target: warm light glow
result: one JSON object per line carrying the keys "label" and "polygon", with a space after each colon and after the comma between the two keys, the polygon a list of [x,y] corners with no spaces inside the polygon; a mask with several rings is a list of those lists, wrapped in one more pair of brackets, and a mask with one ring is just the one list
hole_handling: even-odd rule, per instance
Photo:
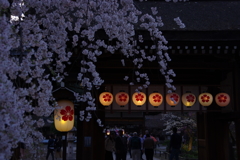
{"label": "warm light glow", "polygon": [[154,92],[155,93],[151,93],[149,96],[149,102],[152,106],[157,107],[161,105],[163,101],[163,97],[160,93]]}
{"label": "warm light glow", "polygon": [[108,106],[112,104],[113,100],[113,95],[109,92],[104,92],[99,95],[99,99],[100,103],[104,106]]}
{"label": "warm light glow", "polygon": [[226,93],[219,93],[215,96],[215,100],[217,104],[221,107],[223,107],[227,106],[230,102],[230,96]]}
{"label": "warm light glow", "polygon": [[66,124],[66,121],[62,120],[60,120],[60,122],[62,125]]}
{"label": "warm light glow", "polygon": [[179,103],[180,99],[180,96],[176,93],[172,92],[174,93],[168,93],[166,96],[166,102],[169,103],[167,104],[171,106],[175,106]]}
{"label": "warm light glow", "polygon": [[57,108],[54,111],[54,122],[56,130],[60,131],[61,132],[66,132],[72,130],[72,129],[74,125],[74,105],[71,101],[67,100],[61,100],[57,102],[58,104],[58,106],[54,106]]}
{"label": "warm light glow", "polygon": [[107,130],[106,134],[109,135],[110,135],[110,130]]}
{"label": "warm light glow", "polygon": [[128,93],[124,92],[120,92],[116,94],[115,97],[116,103],[121,106],[125,106],[129,101],[129,97]]}
{"label": "warm light glow", "polygon": [[135,92],[132,96],[132,100],[134,104],[138,106],[142,106],[146,101],[146,94],[142,92]]}
{"label": "warm light glow", "polygon": [[195,104],[196,100],[196,96],[194,94],[190,93],[186,93],[182,95],[182,103],[189,108]]}
{"label": "warm light glow", "polygon": [[212,94],[208,93],[204,93],[200,94],[198,98],[199,102],[202,106],[208,106],[212,104],[213,98]]}

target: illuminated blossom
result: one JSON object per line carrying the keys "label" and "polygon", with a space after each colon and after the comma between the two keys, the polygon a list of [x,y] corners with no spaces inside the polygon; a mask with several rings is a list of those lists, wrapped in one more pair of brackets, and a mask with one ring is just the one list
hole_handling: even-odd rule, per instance
{"label": "illuminated blossom", "polygon": [[[159,64],[160,70],[160,74],[164,75],[168,89],[173,90],[177,89],[171,83],[175,73],[167,67],[168,63],[171,59],[167,52],[167,41],[159,29],[161,21],[160,16],[155,16],[158,12],[156,7],[152,8],[153,16],[149,13],[145,14],[135,6],[134,0],[114,1],[104,1],[101,3],[95,0],[81,1],[63,0],[59,1],[41,0],[34,1],[30,0],[19,1],[15,0],[10,3],[6,0],[1,0],[0,7],[1,12],[0,17],[0,57],[1,61],[0,66],[0,101],[1,107],[0,111],[1,115],[0,126],[2,126],[0,133],[1,140],[0,155],[4,159],[11,159],[12,151],[17,145],[19,141],[25,142],[33,160],[38,160],[38,151],[34,147],[36,142],[41,142],[44,137],[38,127],[43,125],[44,121],[40,120],[43,117],[47,117],[53,113],[55,100],[53,96],[53,89],[55,84],[60,83],[69,75],[67,67],[72,68],[71,60],[73,56],[78,57],[75,62],[81,66],[78,73],[76,73],[76,79],[85,92],[81,94],[73,93],[77,102],[86,102],[87,106],[83,110],[84,114],[80,111],[80,115],[79,119],[89,121],[95,114],[89,113],[94,111],[96,103],[92,91],[99,88],[104,82],[97,70],[96,63],[99,56],[107,52],[112,54],[121,52],[122,56],[121,60],[124,67],[124,59],[132,58],[139,55],[132,63],[135,68],[142,68],[145,61],[155,61]],[[155,43],[149,48],[155,48],[156,54],[148,56],[147,52],[137,49],[136,28],[147,31]],[[131,86],[138,82],[142,82],[142,87],[147,88],[150,84],[150,79],[146,73],[140,73],[135,75],[130,79],[127,74],[123,80],[128,81]],[[72,111],[67,107],[62,112],[63,116],[63,120],[71,120]],[[97,35],[99,31],[103,31],[109,41]],[[106,96],[104,101],[110,101],[113,97]],[[142,101],[144,97],[141,94],[137,99]],[[145,41],[145,33],[141,38],[141,42]],[[103,127],[99,119],[96,123]],[[110,43],[113,39],[115,43]]]}

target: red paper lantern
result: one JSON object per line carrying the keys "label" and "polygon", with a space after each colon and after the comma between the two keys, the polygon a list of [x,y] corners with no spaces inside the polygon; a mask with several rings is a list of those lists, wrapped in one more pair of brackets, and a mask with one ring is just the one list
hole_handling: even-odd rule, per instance
{"label": "red paper lantern", "polygon": [[128,93],[124,92],[119,92],[115,95],[115,99],[116,103],[122,107],[126,105],[129,101],[129,97]]}
{"label": "red paper lantern", "polygon": [[154,92],[155,93],[151,93],[149,96],[149,101],[152,106],[157,107],[161,105],[163,101],[163,97],[160,93]]}
{"label": "red paper lantern", "polygon": [[200,94],[198,98],[199,102],[202,106],[208,106],[212,104],[213,98],[212,94],[208,93],[204,93]]}
{"label": "red paper lantern", "polygon": [[180,97],[177,93],[173,92],[174,93],[168,93],[166,96],[166,101],[169,105],[173,107],[177,105],[179,103],[180,99]]}
{"label": "red paper lantern", "polygon": [[108,106],[112,104],[113,100],[113,95],[109,92],[104,92],[99,95],[99,99],[100,103],[104,106]]}
{"label": "red paper lantern", "polygon": [[142,106],[146,101],[146,94],[142,92],[135,92],[132,96],[132,100],[134,104],[138,106]]}
{"label": "red paper lantern", "polygon": [[195,104],[196,100],[196,96],[192,93],[186,93],[182,95],[182,103],[188,108],[189,108]]}
{"label": "red paper lantern", "polygon": [[228,105],[230,102],[230,96],[226,93],[218,93],[215,97],[215,101],[220,107],[224,107]]}

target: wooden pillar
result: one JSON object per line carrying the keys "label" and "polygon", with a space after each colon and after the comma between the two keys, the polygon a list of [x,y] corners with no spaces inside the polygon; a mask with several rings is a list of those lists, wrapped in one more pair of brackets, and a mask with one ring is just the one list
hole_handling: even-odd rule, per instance
{"label": "wooden pillar", "polygon": [[[240,93],[240,87],[239,83],[240,77],[240,65],[239,63],[240,59],[239,54],[236,54],[235,61],[235,69],[233,74],[234,80],[233,82],[234,86],[233,88],[234,90],[235,99],[234,104],[235,102],[234,108],[233,108],[235,112],[239,112],[240,110],[240,101],[239,97]],[[240,160],[240,135],[239,137],[240,133],[240,116],[239,118],[235,120],[235,125],[236,139],[236,143],[237,159]]]}
{"label": "wooden pillar", "polygon": [[76,160],[82,160],[82,152],[81,152],[83,149],[82,131],[81,132],[79,128],[82,128],[82,125],[79,119],[79,116],[77,119],[77,133],[76,137],[77,136],[76,151]]}
{"label": "wooden pillar", "polygon": [[206,113],[201,112],[197,112],[197,123],[198,139],[198,160],[207,160],[207,156],[208,152],[206,142]]}
{"label": "wooden pillar", "polygon": [[[77,146],[76,144],[77,149],[76,156],[76,160],[92,160],[92,154],[91,150],[92,144],[92,134],[91,136],[92,131],[92,127],[93,127],[92,123],[92,119],[88,122],[87,123],[85,119],[82,121],[80,121],[80,111],[83,111],[84,109],[85,114],[86,114],[85,107],[86,109],[86,104],[81,102],[77,112],[77,117],[78,115],[77,122]],[[85,118],[87,116],[85,115],[84,115]]]}
{"label": "wooden pillar", "polygon": [[[93,142],[92,153],[94,153],[93,155],[93,159],[91,160],[104,159],[105,155],[105,133],[103,133],[103,127],[100,127],[97,122],[97,119],[95,118],[93,126],[95,126],[93,132]],[[105,116],[104,111],[98,111],[98,118],[100,118],[103,124],[105,124],[104,122]]]}
{"label": "wooden pillar", "polygon": [[83,136],[84,138],[83,134],[84,130],[83,129],[83,122],[79,120],[80,116],[78,115],[81,113],[79,113],[82,108],[83,110],[83,108],[82,104],[83,106],[82,102],[78,108],[76,108],[77,120],[77,136],[76,134],[77,138],[76,151],[76,160],[83,160],[83,149],[84,151],[83,142]]}
{"label": "wooden pillar", "polygon": [[239,137],[240,133],[240,119],[239,119],[235,121],[235,125],[236,139],[236,146],[237,148],[236,147],[237,155],[237,159],[240,160],[240,135]]}
{"label": "wooden pillar", "polygon": [[221,160],[229,160],[230,155],[229,152],[229,130],[228,121],[218,118],[221,117],[221,113],[204,113],[198,112],[197,115],[198,136],[198,148],[199,160],[210,160],[214,159]]}
{"label": "wooden pillar", "polygon": [[66,153],[67,147],[67,143],[68,145],[67,138],[67,132],[62,132],[63,140],[62,142],[63,146],[62,160],[67,160],[67,151]]}
{"label": "wooden pillar", "polygon": [[[104,159],[105,159],[105,133],[103,133],[103,129],[105,128],[105,106],[102,105],[99,100],[99,96],[101,92],[105,91],[105,85],[98,90],[99,91],[94,93],[96,93],[96,99],[97,109],[96,116],[93,123],[94,123],[93,126],[95,126],[93,132],[93,154],[93,159],[91,160]],[[104,126],[102,127],[101,128],[97,122],[97,118],[98,120],[99,118]]]}
{"label": "wooden pillar", "polygon": [[[81,103],[77,113],[78,117],[77,126],[77,147],[76,160],[95,160],[100,159],[98,160],[104,159],[105,154],[104,141],[105,135],[103,132],[104,127],[100,127],[97,121],[97,119],[101,119],[103,126],[105,123],[105,108],[99,103],[98,96],[100,94],[96,94],[96,111],[91,111],[92,117],[89,122],[79,120],[79,111],[83,110],[85,109],[87,105],[83,103]],[[102,90],[98,91],[101,92]],[[86,110],[85,113],[87,112]]]}
{"label": "wooden pillar", "polygon": [[221,120],[219,118],[219,114],[222,114],[220,113],[207,113],[207,125],[206,129],[207,133],[206,140],[206,144],[208,147],[208,149],[207,160],[217,159],[218,160],[228,160],[229,158],[229,132],[228,123],[227,121]]}

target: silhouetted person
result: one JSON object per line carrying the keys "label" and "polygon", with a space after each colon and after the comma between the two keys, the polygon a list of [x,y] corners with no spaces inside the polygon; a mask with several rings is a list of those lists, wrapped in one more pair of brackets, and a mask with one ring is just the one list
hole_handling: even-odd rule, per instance
{"label": "silhouetted person", "polygon": [[146,139],[145,137],[143,144],[143,148],[146,150],[144,150],[146,158],[146,160],[153,160],[154,151],[155,143],[153,139],[151,138],[149,134],[146,134]]}
{"label": "silhouetted person", "polygon": [[62,149],[61,151],[62,145],[62,140],[60,136],[58,136],[55,140],[55,156],[56,160],[59,158],[60,159],[62,159]]}
{"label": "silhouetted person", "polygon": [[52,160],[54,160],[54,153],[55,145],[55,141],[52,135],[50,135],[49,138],[47,151],[46,160],[48,160],[48,158],[51,153],[52,156]]}
{"label": "silhouetted person", "polygon": [[126,160],[127,152],[127,137],[123,136],[123,130],[119,130],[118,133],[120,134],[116,137],[115,141],[116,155],[116,160]]}
{"label": "silhouetted person", "polygon": [[131,153],[131,148],[129,144],[130,139],[133,135],[134,134],[130,133],[128,138],[127,139],[128,150],[130,157],[131,158],[132,158]]}
{"label": "silhouetted person", "polygon": [[115,148],[115,134],[117,134],[113,131],[111,131],[109,136],[105,139],[105,160],[113,160],[113,151],[114,153],[116,149]]}
{"label": "silhouetted person", "polygon": [[174,160],[172,159],[175,158],[175,160],[179,160],[179,155],[182,141],[182,137],[178,134],[177,133],[177,128],[175,127],[171,130],[173,130],[173,134],[171,136],[169,149],[170,153],[170,160]]}
{"label": "silhouetted person", "polygon": [[134,132],[133,135],[134,136],[130,138],[129,144],[131,148],[131,152],[132,158],[134,160],[141,160],[141,153],[142,145],[141,140],[138,136],[137,132]]}

